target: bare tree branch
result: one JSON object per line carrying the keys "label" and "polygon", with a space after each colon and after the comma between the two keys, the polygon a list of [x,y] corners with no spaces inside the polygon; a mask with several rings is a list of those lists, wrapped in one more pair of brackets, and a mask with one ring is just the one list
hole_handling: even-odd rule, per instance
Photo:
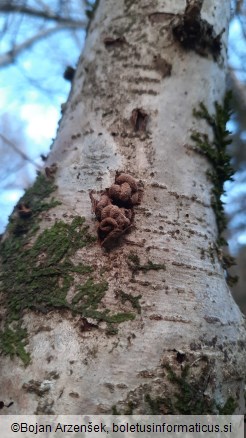
{"label": "bare tree branch", "polygon": [[235,69],[229,68],[228,75],[228,82],[229,88],[231,88],[239,104],[242,111],[246,111],[246,88],[244,84],[238,79],[235,73]]}
{"label": "bare tree branch", "polygon": [[0,136],[5,143],[7,144],[16,152],[21,156],[23,160],[27,161],[32,164],[41,171],[42,167],[29,157],[11,141],[2,134],[0,132]]}
{"label": "bare tree branch", "polygon": [[65,29],[72,29],[80,27],[82,27],[76,23],[74,23],[70,22],[70,23],[59,24],[55,27],[44,29],[39,32],[33,36],[24,41],[24,42],[17,45],[7,52],[0,57],[0,67],[3,67],[10,64],[14,63],[16,58],[19,54],[25,50],[30,48],[37,42],[41,39],[45,38],[50,35]]}
{"label": "bare tree branch", "polygon": [[21,5],[19,4],[11,3],[7,0],[8,1],[1,1],[0,8],[0,12],[7,13],[12,13],[23,14],[38,18],[43,18],[46,20],[50,20],[55,21],[66,24],[67,26],[72,23],[78,27],[82,27],[82,28],[86,26],[86,20],[73,20],[72,18],[64,17],[54,12],[48,7],[42,10],[33,8],[25,5],[25,4]]}
{"label": "bare tree branch", "polygon": [[243,5],[243,0],[237,0],[236,3],[236,14],[240,14],[242,13]]}
{"label": "bare tree branch", "polygon": [[26,162],[25,161],[21,161],[21,162],[16,164],[16,166],[10,169],[6,168],[4,169],[5,175],[0,177],[0,187],[1,191],[6,190],[13,190],[14,188],[18,189],[22,188],[20,184],[16,179],[16,174],[22,170],[23,170],[24,166],[26,166]]}

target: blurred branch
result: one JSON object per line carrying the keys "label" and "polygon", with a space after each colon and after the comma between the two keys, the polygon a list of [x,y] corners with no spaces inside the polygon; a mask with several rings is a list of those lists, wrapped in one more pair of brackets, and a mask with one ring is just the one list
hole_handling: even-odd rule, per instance
{"label": "blurred branch", "polygon": [[240,23],[242,32],[244,39],[246,39],[246,32],[244,24],[242,17],[242,15],[240,14],[238,14],[238,19]]}
{"label": "blurred branch", "polygon": [[230,68],[228,70],[228,88],[232,89],[235,96],[240,106],[241,111],[246,111],[246,89],[245,84],[238,79],[235,73],[234,69]]}
{"label": "blurred branch", "polygon": [[43,79],[41,78],[36,79],[34,75],[34,77],[30,76],[27,72],[23,67],[21,62],[17,62],[17,67],[19,72],[28,84],[29,85],[41,92],[39,93],[45,94],[47,99],[48,99],[53,106],[54,102],[54,95],[57,91],[55,84],[53,85],[52,89],[47,85],[47,81],[44,79],[48,77],[46,76],[45,75],[45,71],[44,74]]}
{"label": "blurred branch", "polygon": [[19,181],[16,180],[16,174],[22,170],[26,164],[23,160],[21,163],[17,163],[15,167],[10,169],[6,168],[4,170],[5,176],[1,175],[0,180],[0,189],[1,191],[6,190],[14,189],[12,188],[20,189],[20,185]]}
{"label": "blurred branch", "polygon": [[72,23],[60,24],[55,27],[44,29],[25,41],[13,47],[12,49],[1,56],[0,57],[0,67],[3,67],[8,65],[14,63],[17,56],[22,52],[27,49],[31,48],[35,43],[44,38],[52,34],[60,31],[66,29],[73,29],[81,26],[76,23]]}
{"label": "blurred branch", "polygon": [[50,20],[65,24],[68,26],[72,24],[78,27],[84,28],[86,25],[86,21],[78,20],[74,20],[71,18],[64,17],[54,12],[49,8],[45,4],[43,10],[33,8],[24,4],[22,5],[17,3],[13,3],[8,0],[4,1],[2,0],[0,4],[0,12],[7,13],[14,13],[23,14],[38,18],[43,18],[46,20]]}
{"label": "blurred branch", "polygon": [[241,14],[242,12],[244,0],[237,0],[236,3],[236,14]]}
{"label": "blurred branch", "polygon": [[21,150],[11,141],[4,136],[4,135],[0,133],[0,136],[4,142],[5,143],[10,146],[13,150],[21,156],[23,160],[27,161],[32,164],[38,169],[41,170],[42,168],[43,167],[39,165],[33,160],[29,157]]}

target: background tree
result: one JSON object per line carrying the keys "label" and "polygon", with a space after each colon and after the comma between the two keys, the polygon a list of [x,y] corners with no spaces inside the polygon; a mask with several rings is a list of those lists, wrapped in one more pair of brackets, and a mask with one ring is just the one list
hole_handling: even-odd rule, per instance
{"label": "background tree", "polygon": [[[245,104],[246,100],[245,87],[246,72],[245,71],[245,61],[246,9],[246,5],[245,1],[237,1],[232,4],[236,9],[233,9],[231,35],[229,50],[231,63],[229,70],[228,81],[228,86],[233,90],[233,105],[234,111],[232,128],[233,130],[233,143],[230,149],[233,165],[236,171],[233,184],[229,187],[229,201],[226,210],[228,217],[228,239],[231,251],[236,255],[237,263],[233,269],[235,274],[239,276],[239,280],[233,287],[233,293],[243,312],[246,313],[246,301],[244,277],[245,267],[245,253],[246,249],[245,240],[245,200],[246,174],[245,170],[246,166],[245,153]],[[233,32],[235,36],[233,39]]]}
{"label": "background tree", "polygon": [[[110,0],[101,0],[91,23],[85,48],[77,69],[71,93],[45,170],[17,205],[2,243],[1,347],[6,356],[1,358],[3,398],[13,400],[10,412],[27,413],[78,413],[85,411],[92,413],[176,413],[243,412],[245,347],[245,321],[230,294],[224,272],[229,259],[224,257],[221,247],[224,218],[220,202],[225,176],[231,177],[231,169],[225,149],[229,137],[225,125],[229,115],[228,99],[223,99],[225,88],[226,34],[230,14],[228,1],[216,6],[211,2],[187,1],[185,11],[182,2],[135,2],[126,1],[120,5]],[[100,245],[95,240],[95,222],[91,213],[91,201],[97,216]],[[21,366],[20,358],[28,367]]]}

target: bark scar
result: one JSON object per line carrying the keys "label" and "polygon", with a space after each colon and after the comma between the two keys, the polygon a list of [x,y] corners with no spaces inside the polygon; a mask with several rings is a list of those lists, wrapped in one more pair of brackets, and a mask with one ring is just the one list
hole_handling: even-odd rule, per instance
{"label": "bark scar", "polygon": [[205,20],[201,18],[201,10],[203,1],[199,0],[187,0],[187,5],[184,12],[173,25],[172,30],[175,39],[187,50],[193,50],[201,56],[207,56],[212,55],[214,60],[217,61],[221,53],[221,37],[225,30],[224,28],[218,35],[215,34],[213,26]]}
{"label": "bark scar", "polygon": [[148,119],[148,115],[143,109],[139,108],[135,108],[134,110],[133,108],[132,114],[130,120],[132,125],[134,129],[134,131],[145,131]]}

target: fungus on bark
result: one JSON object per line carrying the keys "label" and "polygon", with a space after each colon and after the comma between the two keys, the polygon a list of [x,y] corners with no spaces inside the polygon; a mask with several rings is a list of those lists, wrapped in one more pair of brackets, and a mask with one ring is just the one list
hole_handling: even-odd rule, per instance
{"label": "fungus on bark", "polygon": [[142,190],[136,180],[131,175],[124,173],[116,173],[115,182],[111,186],[101,193],[101,197],[98,201],[94,196],[93,191],[89,193],[92,205],[92,209],[95,214],[98,221],[97,231],[99,243],[104,247],[108,249],[115,244],[122,235],[132,228],[134,216],[133,207],[141,202],[141,196]]}
{"label": "fungus on bark", "polygon": [[45,171],[46,177],[51,179],[55,177],[54,176],[57,170],[57,165],[56,163],[52,163],[52,165],[48,167],[48,166],[45,167]]}

